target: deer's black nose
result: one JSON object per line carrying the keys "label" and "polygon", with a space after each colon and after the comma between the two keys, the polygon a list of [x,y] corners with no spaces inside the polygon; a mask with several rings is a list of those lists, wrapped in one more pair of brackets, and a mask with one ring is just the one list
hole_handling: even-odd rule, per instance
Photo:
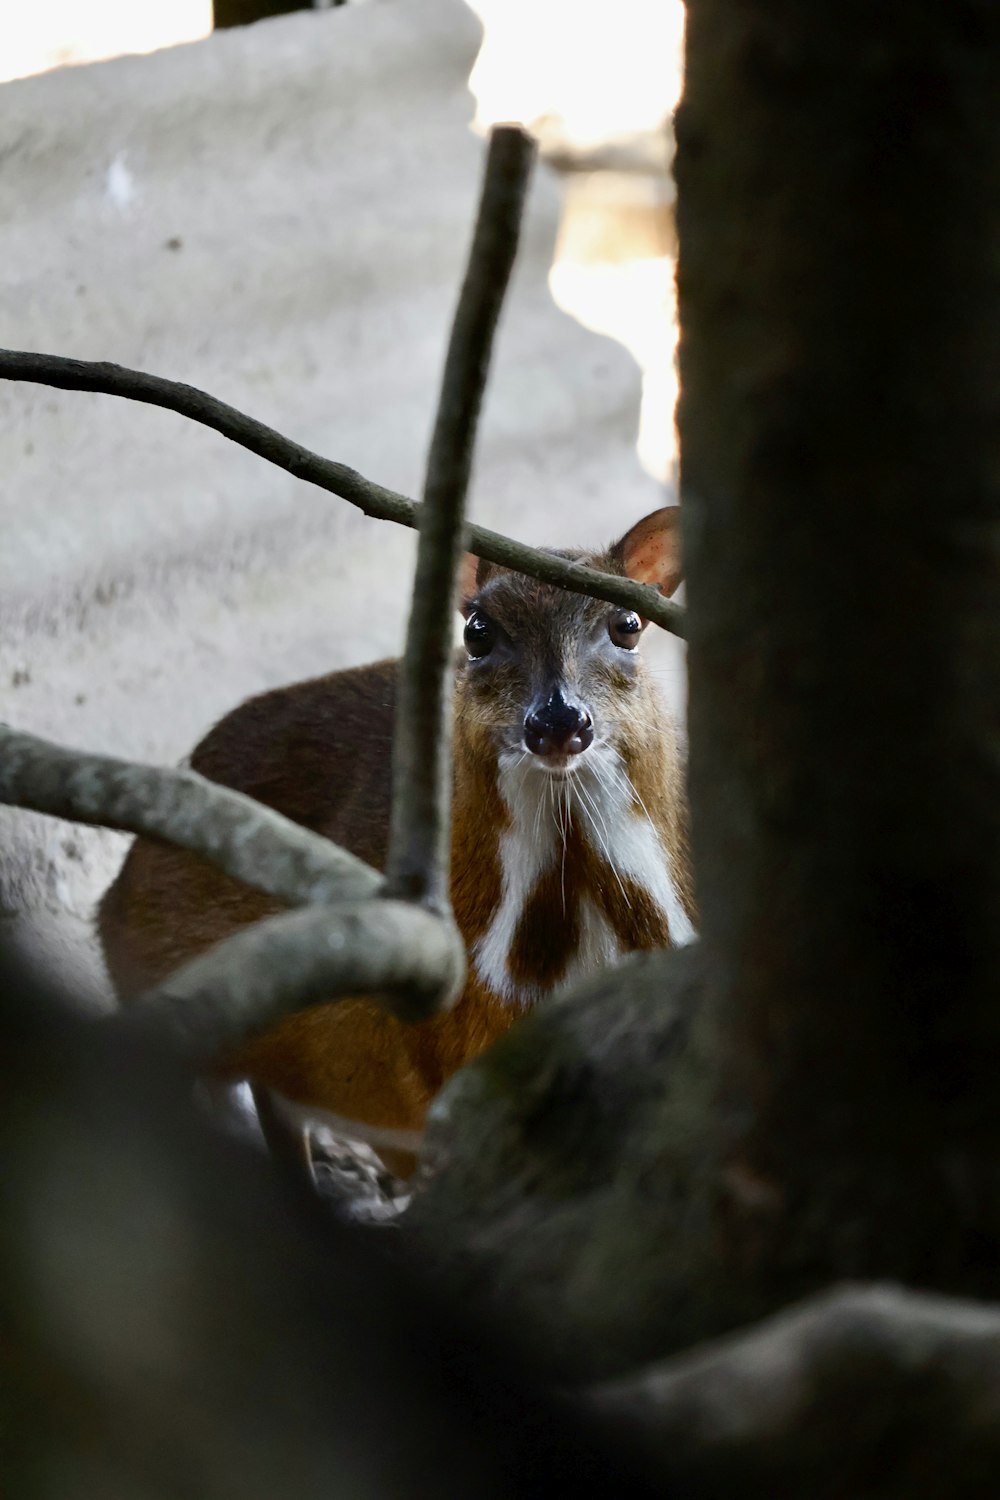
{"label": "deer's black nose", "polygon": [[525,718],[524,737],[527,749],[534,754],[544,757],[577,755],[586,750],[593,741],[593,721],[588,711],[579,705],[569,703],[558,689],[543,703],[535,706]]}

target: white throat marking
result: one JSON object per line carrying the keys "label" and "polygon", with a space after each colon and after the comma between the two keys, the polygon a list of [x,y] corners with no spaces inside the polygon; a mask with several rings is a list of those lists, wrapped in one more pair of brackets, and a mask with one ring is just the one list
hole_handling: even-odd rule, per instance
{"label": "white throat marking", "polygon": [[[604,746],[587,751],[588,761],[564,781],[558,781],[523,756],[500,762],[499,790],[510,815],[510,825],[500,833],[501,897],[488,929],[475,946],[473,960],[480,981],[510,1004],[530,1005],[540,997],[541,987],[514,980],[509,973],[508,958],[521,918],[541,876],[561,857],[563,842],[559,821],[572,811],[585,838],[618,875],[641,886],[664,913],[673,946],[691,943],[696,936],[673,880],[670,857],[649,817],[634,805],[632,791],[616,751]],[[580,908],[581,929],[578,947],[559,984],[616,961],[623,949],[605,914],[587,897]]]}

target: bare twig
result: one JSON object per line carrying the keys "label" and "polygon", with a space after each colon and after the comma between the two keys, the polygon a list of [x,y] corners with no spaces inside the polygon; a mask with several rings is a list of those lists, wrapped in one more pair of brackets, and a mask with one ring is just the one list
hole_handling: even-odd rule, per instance
{"label": "bare twig", "polygon": [[454,582],[461,547],[463,518],[479,416],[497,322],[516,255],[525,196],[535,155],[533,138],[516,126],[492,130],[473,242],[451,332],[427,468],[416,571],[405,652],[400,671],[393,751],[393,797],[386,891],[447,910],[449,882],[451,763],[452,631]]}
{"label": "bare twig", "polygon": [[306,905],[373,894],[383,883],[380,875],[354,856],[249,797],[209,781],[193,771],[154,768],[78,751],[0,725],[0,802],[77,822],[159,837],[211,859],[228,874],[291,905]]}
{"label": "bare twig", "polygon": [[111,395],[167,409],[208,427],[296,477],[305,479],[359,507],[366,515],[415,527],[418,519],[414,501],[363,478],[353,469],[322,457],[201,389],[103,361],[88,361],[29,352],[0,350],[0,378],[42,384],[57,388]]}
{"label": "bare twig", "polygon": [[[422,508],[413,500],[364,478],[357,471],[316,454],[233,407],[196,388],[106,362],[91,362],[31,352],[0,350],[0,378],[116,396],[168,409],[209,427],[298,478],[339,496],[361,509],[367,516],[417,528]],[[469,546],[481,557],[560,587],[631,608],[647,619],[678,636],[684,636],[684,610],[649,586],[597,571],[518,542],[481,526],[471,525],[465,530]]]}
{"label": "bare twig", "polygon": [[195,1065],[207,1063],[251,1034],[300,1009],[351,995],[368,995],[401,1020],[419,1021],[451,1006],[464,982],[464,948],[456,928],[448,919],[409,903],[376,898],[282,914],[253,924],[183,966],[126,1013],[118,1024],[168,1033]]}
{"label": "bare twig", "polygon": [[633,609],[644,619],[683,639],[686,635],[686,613],[684,607],[663,596],[655,586],[642,584],[616,575],[603,573],[584,564],[559,557],[547,551],[530,547],[479,525],[469,525],[465,531],[469,547],[477,556],[563,589]]}

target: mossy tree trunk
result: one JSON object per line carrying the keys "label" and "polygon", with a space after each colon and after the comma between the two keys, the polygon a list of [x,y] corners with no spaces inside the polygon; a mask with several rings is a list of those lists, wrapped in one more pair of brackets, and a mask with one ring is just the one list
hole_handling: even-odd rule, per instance
{"label": "mossy tree trunk", "polygon": [[708,1213],[714,1256],[774,1302],[840,1275],[889,1275],[922,1285],[1000,1296],[1000,468],[1000,7],[992,0],[810,0],[689,0],[687,90],[678,121],[683,490],[689,586],[691,799],[719,1109],[718,1196]]}

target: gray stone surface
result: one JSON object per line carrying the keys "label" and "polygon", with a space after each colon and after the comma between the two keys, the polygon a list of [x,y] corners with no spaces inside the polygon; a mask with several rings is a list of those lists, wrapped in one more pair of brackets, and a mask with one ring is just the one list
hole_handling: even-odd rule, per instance
{"label": "gray stone surface", "polygon": [[[466,81],[478,44],[478,25],[460,0],[376,0],[372,5],[285,17],[158,54],[67,70],[0,86],[1,341],[9,346],[122,362],[199,385],[384,484],[417,493],[447,331],[468,240],[482,157]],[[219,437],[163,412],[103,397],[0,383],[0,718],[83,747],[172,763],[216,717],[246,695],[276,683],[395,651],[404,619],[413,538],[269,467]],[[558,221],[558,184],[543,170],[535,184],[522,257],[504,324],[483,426],[473,509],[477,519],[535,542],[603,541],[662,500],[633,453],[640,377],[620,347],[587,333],[555,309],[545,283]],[[1,813],[0,907],[87,973],[84,989],[98,995],[103,981],[87,927],[94,899],[115,870],[122,839],[20,814]]]}

